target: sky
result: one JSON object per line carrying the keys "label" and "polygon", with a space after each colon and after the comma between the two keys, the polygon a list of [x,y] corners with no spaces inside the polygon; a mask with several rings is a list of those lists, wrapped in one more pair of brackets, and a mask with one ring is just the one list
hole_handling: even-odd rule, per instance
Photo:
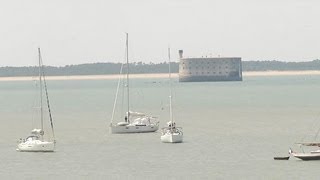
{"label": "sky", "polygon": [[48,65],[61,66],[75,64],[101,62],[123,62],[125,54],[125,32],[129,33],[129,58],[131,62],[157,63],[167,61],[167,50],[170,45],[172,61],[178,61],[178,50],[183,48],[185,57],[217,56],[226,57],[241,57],[244,61],[253,60],[309,61],[320,58],[320,0],[314,0],[162,0],[27,0],[1,0],[0,5],[0,66],[32,66],[37,64],[37,48],[40,46],[44,64]]}

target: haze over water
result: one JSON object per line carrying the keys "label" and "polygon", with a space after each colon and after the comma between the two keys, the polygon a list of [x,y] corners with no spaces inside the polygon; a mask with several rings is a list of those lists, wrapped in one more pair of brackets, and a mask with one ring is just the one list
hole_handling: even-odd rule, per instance
{"label": "haze over water", "polygon": [[[160,142],[160,133],[132,134],[110,134],[108,127],[110,121],[117,84],[117,80],[90,80],[48,81],[48,88],[51,104],[57,142],[56,153],[21,153],[15,151],[18,138],[27,136],[32,128],[34,112],[32,107],[36,93],[34,83],[30,81],[0,82],[0,112],[1,116],[0,137],[0,179],[217,179],[318,179],[319,161],[305,162],[292,158],[288,161],[274,161],[273,157],[277,155],[286,155],[289,147],[299,150],[294,144],[306,136],[311,137],[320,126],[319,107],[320,76],[307,76],[245,77],[243,82],[178,83],[174,78],[173,91],[173,102],[174,116],[178,126],[182,126],[184,130],[184,143],[178,144],[165,144]],[[131,84],[131,109],[135,111],[143,111],[158,117],[162,128],[169,119],[168,101],[169,89],[168,79],[132,79]],[[115,121],[121,121],[118,114]]]}

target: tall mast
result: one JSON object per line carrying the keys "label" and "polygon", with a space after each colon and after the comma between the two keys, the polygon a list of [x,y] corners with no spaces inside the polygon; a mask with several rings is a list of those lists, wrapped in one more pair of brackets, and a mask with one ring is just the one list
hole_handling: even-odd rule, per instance
{"label": "tall mast", "polygon": [[129,68],[129,60],[128,56],[129,58],[128,43],[128,33],[126,33],[126,55],[127,71],[126,79],[127,83],[127,114],[128,112],[127,116],[127,120],[129,124],[130,122],[130,111],[129,113],[130,109],[129,92],[129,71],[130,73]]}
{"label": "tall mast", "polygon": [[[40,114],[41,120],[41,129],[43,132],[43,105],[42,90],[42,80],[41,65],[41,55],[40,48],[38,48],[39,64],[39,77],[40,93],[40,112],[41,116]],[[43,139],[43,135],[41,132],[40,136],[41,134],[42,141]]]}
{"label": "tall mast", "polygon": [[169,78],[170,94],[169,98],[170,112],[170,119],[172,124],[171,125],[171,130],[173,127],[173,123],[174,125],[173,119],[172,104],[172,91],[171,76],[171,67],[170,48],[168,48],[168,53],[169,69]]}

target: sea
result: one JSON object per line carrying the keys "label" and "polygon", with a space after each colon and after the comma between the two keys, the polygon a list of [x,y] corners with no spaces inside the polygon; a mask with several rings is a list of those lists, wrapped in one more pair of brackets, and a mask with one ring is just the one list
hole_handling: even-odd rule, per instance
{"label": "sea", "polygon": [[[247,76],[240,82],[199,82],[179,83],[177,78],[172,80],[173,116],[177,126],[183,127],[184,143],[168,144],[160,142],[160,132],[129,134],[110,134],[109,130],[117,89],[117,79],[111,80],[49,80],[47,84],[56,140],[56,151],[52,153],[40,153],[16,152],[17,141],[28,136],[33,128],[40,126],[37,83],[33,81],[0,81],[0,179],[149,179],[166,179],[170,180],[183,179],[319,179],[320,161],[303,161],[292,157],[287,161],[275,161],[273,156],[288,156],[288,150],[303,151],[297,142],[315,140],[320,126],[320,75],[299,75],[297,76]],[[161,128],[169,121],[169,106],[170,84],[167,78],[146,78],[130,79],[130,110],[142,112],[158,118]],[[123,121],[126,104],[126,98],[120,84],[113,122]],[[47,111],[45,107],[45,135],[52,138]]]}

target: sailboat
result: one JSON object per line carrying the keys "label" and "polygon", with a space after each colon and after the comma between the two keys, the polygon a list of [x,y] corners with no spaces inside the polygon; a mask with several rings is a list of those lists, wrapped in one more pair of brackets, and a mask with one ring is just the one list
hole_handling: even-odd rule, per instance
{"label": "sailboat", "polygon": [[176,127],[176,124],[173,119],[172,100],[172,92],[171,77],[170,52],[170,47],[168,50],[169,68],[169,77],[170,91],[169,102],[170,120],[171,121],[167,122],[167,127],[162,128],[161,135],[161,141],[165,143],[181,143],[183,140],[183,132],[181,127]]}
{"label": "sailboat", "polygon": [[[320,160],[320,151],[319,146],[320,148],[320,142],[318,142],[316,141],[318,136],[320,132],[320,129],[318,129],[316,134],[314,137],[313,141],[306,142],[302,142],[296,143],[301,148],[302,152],[294,152],[290,147],[289,152],[289,154],[292,155],[292,156],[302,160]],[[315,150],[311,150],[312,147],[317,147],[317,149]],[[305,148],[309,149],[309,152],[305,152]]]}
{"label": "sailboat", "polygon": [[[128,37],[128,33],[126,33],[126,65],[127,69],[126,76],[126,85],[125,85],[127,96],[127,111],[125,114],[124,121],[119,122],[115,124],[113,123],[114,119],[114,117],[120,85],[121,77],[119,77],[118,85],[114,103],[113,109],[110,126],[110,131],[112,134],[117,133],[136,133],[153,132],[157,131],[159,127],[159,122],[156,117],[151,116],[144,113],[138,112],[130,111],[130,96],[129,89],[130,91],[129,82],[129,75],[130,73],[129,68],[128,43],[129,45]],[[120,74],[122,74],[123,64],[122,65],[120,70]]]}
{"label": "sailboat", "polygon": [[[55,148],[55,140],[53,124],[48,95],[47,86],[43,69],[42,57],[41,56],[40,48],[38,48],[39,64],[39,75],[40,103],[40,128],[36,128],[31,131],[31,135],[24,139],[20,138],[18,146],[17,151],[24,152],[53,152]],[[45,135],[44,128],[44,122],[43,93],[43,89],[44,87],[46,100],[49,116],[52,133],[53,139],[51,140],[45,140],[44,133]]]}

